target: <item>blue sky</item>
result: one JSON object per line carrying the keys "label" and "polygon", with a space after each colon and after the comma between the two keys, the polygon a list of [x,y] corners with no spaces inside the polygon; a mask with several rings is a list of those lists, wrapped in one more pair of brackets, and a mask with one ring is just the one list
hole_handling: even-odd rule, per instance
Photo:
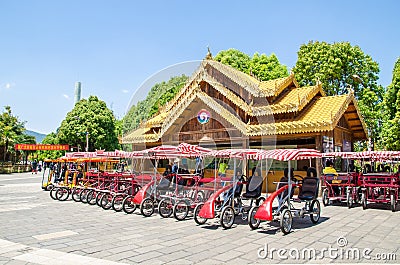
{"label": "blue sky", "polygon": [[301,44],[307,43],[311,40],[325,41],[330,43],[344,41],[360,46],[363,51],[379,63],[381,72],[379,83],[385,86],[390,84],[394,63],[400,55],[400,36],[399,1],[374,1],[368,0],[356,1],[232,1],[127,1],[77,0],[43,1],[18,0],[12,1],[0,0],[0,107],[11,105],[13,113],[26,123],[26,128],[43,133],[54,132],[65,116],[73,108],[74,86],[75,81],[82,81],[82,96],[96,95],[110,106],[117,117],[122,118],[134,92],[149,76],[170,65],[186,61],[199,60],[205,57],[208,44],[214,56],[220,50],[235,48],[251,55],[255,52],[270,54],[275,53],[281,62],[290,68],[294,66],[297,59],[297,52]]}

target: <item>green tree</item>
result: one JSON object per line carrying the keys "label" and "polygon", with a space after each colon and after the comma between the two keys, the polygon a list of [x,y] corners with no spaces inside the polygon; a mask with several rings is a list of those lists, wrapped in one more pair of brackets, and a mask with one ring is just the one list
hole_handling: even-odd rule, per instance
{"label": "green tree", "polygon": [[399,95],[400,89],[400,56],[395,63],[394,68],[392,74],[392,80],[391,84],[387,87],[387,89],[384,100],[385,109],[388,119],[394,119],[396,115],[396,114],[399,110],[400,99]]}
{"label": "green tree", "polygon": [[3,155],[2,160],[5,161],[10,160],[8,153],[10,152],[14,153],[14,146],[13,144],[17,143],[18,137],[22,135],[25,130],[24,122],[19,121],[18,117],[13,115],[10,106],[5,106],[5,110],[0,116],[0,145],[3,146]]}
{"label": "green tree", "polygon": [[86,144],[86,137],[88,137],[89,149],[88,151],[94,151],[95,149],[116,150],[119,146],[118,139],[116,133],[115,122],[115,118],[111,110],[107,108],[106,103],[100,100],[95,96],[91,96],[87,99],[83,99],[77,103],[75,105],[74,109],[68,113],[66,117],[62,122],[60,127],[57,133],[57,137],[60,144],[69,144],[72,146],[79,146],[81,151],[85,150]]}
{"label": "green tree", "polygon": [[229,49],[221,51],[215,56],[214,60],[218,61],[224,64],[229,65],[234,68],[238,70],[247,74],[253,75],[263,81],[267,81],[273,79],[288,76],[288,71],[286,66],[281,64],[280,63],[276,55],[273,52],[269,57],[265,54],[260,54],[256,52],[252,57],[238,50],[234,49]]}
{"label": "green tree", "polygon": [[[359,46],[353,46],[348,42],[342,42],[330,44],[325,42],[310,42],[307,44],[302,44],[298,52],[298,59],[294,68],[297,80],[302,86],[315,84],[316,80],[320,80],[327,95],[339,95],[347,92],[348,85],[351,85],[355,91],[355,95],[358,97],[362,94],[364,87],[368,87],[374,91],[377,91],[377,84],[379,69],[378,63],[372,60],[370,56],[365,54]],[[354,80],[353,75],[357,75],[362,79],[362,84],[358,80]],[[382,95],[377,96],[382,98]]]}
{"label": "green tree", "polygon": [[[359,99],[359,105],[368,128],[368,132],[373,149],[375,143],[379,140],[382,121],[382,116],[383,88],[377,84],[379,69],[378,64],[368,55],[363,52],[359,46],[353,46],[348,42],[342,42],[330,44],[325,42],[311,42],[307,44],[302,44],[298,52],[298,59],[294,68],[296,78],[300,85],[313,85],[318,79],[322,84],[323,88],[327,95],[338,95],[347,93],[349,87],[353,87],[356,98]],[[355,75],[359,77],[355,79]]]}
{"label": "green tree", "polygon": [[392,82],[388,87],[385,96],[384,101],[385,111],[384,109],[385,117],[382,132],[382,143],[384,147],[388,150],[400,150],[400,58],[398,58],[395,64],[393,71]]}
{"label": "green tree", "polygon": [[[55,151],[49,150],[41,150],[36,152],[39,160],[50,159],[56,159],[64,155],[64,151],[54,150]],[[43,139],[42,144],[60,144],[59,140],[56,133],[53,132],[49,134]]]}
{"label": "green tree", "polygon": [[276,55],[273,53],[269,56],[262,54],[255,53],[252,58],[250,64],[249,75],[250,71],[262,81],[266,81],[279,78],[284,77],[288,75],[288,71],[286,66],[281,64],[280,63]]}
{"label": "green tree", "polygon": [[[15,157],[15,161],[25,161],[26,164],[30,154],[34,153],[35,151],[26,150],[22,150],[18,151],[13,148],[11,151],[9,148],[9,152]],[[36,138],[33,136],[32,136],[24,133],[16,136],[15,143],[18,144],[36,144]]]}
{"label": "green tree", "polygon": [[249,73],[250,68],[251,58],[250,56],[238,50],[234,49],[230,49],[221,51],[214,57],[214,60],[233,67],[244,73]]}
{"label": "green tree", "polygon": [[132,106],[128,112],[123,119],[123,132],[125,133],[137,128],[142,120],[144,121],[150,118],[159,112],[160,107],[164,106],[167,102],[171,101],[184,85],[188,78],[186,75],[180,75],[182,76],[171,77],[170,80],[155,84],[150,90],[146,98],[142,101],[138,101],[136,105]]}

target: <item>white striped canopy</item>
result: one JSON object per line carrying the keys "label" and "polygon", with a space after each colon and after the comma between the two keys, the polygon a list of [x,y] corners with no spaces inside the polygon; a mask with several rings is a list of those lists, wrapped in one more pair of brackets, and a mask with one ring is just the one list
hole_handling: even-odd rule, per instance
{"label": "white striped canopy", "polygon": [[142,156],[146,158],[154,159],[158,158],[159,159],[163,159],[183,157],[193,158],[194,157],[201,157],[211,152],[213,150],[202,147],[185,143],[182,143],[177,146],[167,145],[163,145],[151,148],[141,151],[134,153],[132,157]]}
{"label": "white striped canopy", "polygon": [[222,150],[216,150],[208,154],[210,156],[220,158],[230,158],[249,159],[255,159],[257,155],[260,151],[259,149],[224,149]]}
{"label": "white striped canopy", "polygon": [[308,159],[313,158],[318,158],[322,157],[322,155],[318,150],[312,149],[276,149],[274,150],[267,150],[259,152],[256,156],[256,159],[260,160],[263,159],[271,159],[283,161],[298,160]]}
{"label": "white striped canopy", "polygon": [[377,161],[387,160],[396,158],[400,158],[400,151],[364,151],[362,152],[337,152],[325,153],[324,152],[323,157],[340,157],[344,158],[363,159],[369,159]]}
{"label": "white striped canopy", "polygon": [[357,153],[358,152],[329,152],[327,153],[322,153],[322,156],[325,157],[334,157],[351,158],[358,158]]}
{"label": "white striped canopy", "polygon": [[176,146],[168,145],[162,145],[143,150],[144,153],[146,158],[153,159],[160,159],[175,158],[180,156]]}
{"label": "white striped canopy", "polygon": [[400,157],[400,152],[398,151],[363,151],[365,152],[361,152],[357,153],[358,158],[368,158],[374,160],[386,160]]}
{"label": "white striped canopy", "polygon": [[193,145],[185,143],[180,143],[177,148],[178,152],[179,152],[183,155],[181,156],[190,157],[200,157],[204,156],[212,152],[212,150],[207,148],[202,147],[197,145]]}

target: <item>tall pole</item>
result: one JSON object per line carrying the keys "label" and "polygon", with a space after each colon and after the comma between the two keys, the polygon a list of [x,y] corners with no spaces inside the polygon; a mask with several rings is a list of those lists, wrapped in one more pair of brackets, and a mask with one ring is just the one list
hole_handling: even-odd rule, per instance
{"label": "tall pole", "polygon": [[89,146],[89,139],[88,135],[89,135],[88,131],[86,131],[86,152],[88,152]]}

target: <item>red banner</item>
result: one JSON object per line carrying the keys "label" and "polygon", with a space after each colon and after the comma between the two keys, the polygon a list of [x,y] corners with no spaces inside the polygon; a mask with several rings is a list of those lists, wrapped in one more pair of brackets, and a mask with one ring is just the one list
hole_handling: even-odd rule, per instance
{"label": "red banner", "polygon": [[18,150],[32,150],[30,151],[39,150],[69,150],[69,145],[59,144],[53,144],[55,145],[47,144],[15,144],[15,149]]}

